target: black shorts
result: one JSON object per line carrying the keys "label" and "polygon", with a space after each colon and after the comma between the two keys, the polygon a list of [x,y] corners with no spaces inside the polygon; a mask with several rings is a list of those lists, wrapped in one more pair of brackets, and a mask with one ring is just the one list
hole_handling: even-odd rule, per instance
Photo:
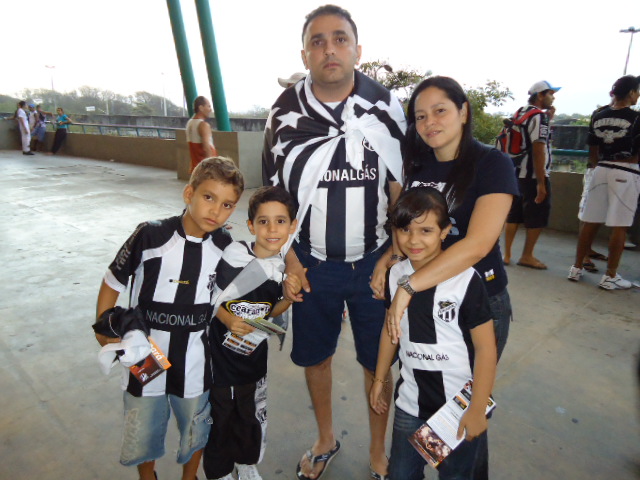
{"label": "black shorts", "polygon": [[520,178],[518,181],[521,197],[514,197],[511,209],[507,217],[507,223],[513,223],[518,224],[523,223],[526,228],[543,228],[547,226],[549,220],[551,204],[551,188],[549,178],[545,179],[547,194],[543,202],[539,204],[535,203],[535,199],[537,195],[537,179],[524,179]]}

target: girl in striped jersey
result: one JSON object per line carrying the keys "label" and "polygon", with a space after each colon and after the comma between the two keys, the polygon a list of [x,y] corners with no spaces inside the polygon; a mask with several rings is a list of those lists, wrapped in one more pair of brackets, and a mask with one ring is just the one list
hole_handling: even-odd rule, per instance
{"label": "girl in striped jersey", "polygon": [[439,466],[439,479],[472,479],[477,461],[480,465],[488,455],[486,436],[487,423],[485,408],[494,383],[497,358],[496,346],[489,300],[482,280],[476,271],[471,267],[427,290],[416,293],[406,281],[409,275],[437,258],[442,251],[442,243],[452,227],[446,202],[442,194],[432,187],[416,187],[405,192],[388,215],[399,247],[407,258],[392,267],[388,275],[386,296],[387,308],[398,287],[407,290],[413,298],[400,323],[400,343],[383,331],[381,337],[376,372],[370,394],[370,405],[377,414],[385,413],[389,407],[384,398],[385,380],[397,351],[401,362],[400,374],[395,393],[395,413],[389,471],[389,478],[407,480],[422,479],[425,462],[407,439],[474,375],[474,386],[470,406],[461,419],[457,435],[466,439]]}

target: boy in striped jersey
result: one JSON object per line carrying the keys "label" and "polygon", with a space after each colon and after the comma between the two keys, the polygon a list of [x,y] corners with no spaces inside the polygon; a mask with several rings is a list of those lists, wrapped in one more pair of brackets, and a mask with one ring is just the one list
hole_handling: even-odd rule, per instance
{"label": "boy in striped jersey", "polygon": [[[209,344],[206,335],[216,268],[223,251],[232,239],[222,227],[234,210],[244,188],[243,176],[232,160],[222,157],[213,157],[203,161],[195,168],[183,193],[186,209],[181,216],[140,224],[121,248],[106,274],[99,292],[97,307],[98,316],[115,305],[120,293],[125,292],[130,276],[132,280],[130,307],[140,307],[153,340],[167,356],[172,367],[143,386],[127,369],[123,369],[125,424],[120,462],[124,465],[137,465],[141,480],[155,480],[154,461],[164,455],[164,441],[171,409],[176,417],[181,438],[177,458],[178,463],[183,464],[183,480],[194,480],[210,428],[210,407],[208,399],[212,381]],[[95,334],[100,344],[121,341]]]}
{"label": "boy in striped jersey", "polygon": [[400,375],[395,394],[395,413],[389,471],[391,479],[413,480],[424,479],[423,471],[426,463],[407,439],[474,375],[473,390],[470,407],[461,418],[457,434],[466,438],[439,466],[439,479],[472,479],[475,465],[488,455],[485,408],[494,383],[497,358],[497,353],[489,300],[482,280],[474,269],[470,268],[430,289],[416,293],[411,287],[408,276],[437,257],[442,251],[441,245],[451,228],[451,224],[446,201],[439,191],[431,187],[415,187],[404,193],[390,212],[389,220],[394,229],[399,247],[408,258],[394,265],[388,273],[386,298],[388,308],[397,288],[404,288],[413,298],[401,321],[401,333],[399,346],[394,332],[382,332],[378,359],[373,385],[370,392],[370,404],[375,413],[382,414],[388,411],[389,406],[385,396],[388,372],[398,349],[401,364]]}

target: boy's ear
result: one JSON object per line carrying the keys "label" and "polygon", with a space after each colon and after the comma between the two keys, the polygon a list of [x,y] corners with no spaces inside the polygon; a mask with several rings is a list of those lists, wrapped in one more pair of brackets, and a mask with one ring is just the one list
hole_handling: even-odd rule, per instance
{"label": "boy's ear", "polygon": [[444,241],[448,234],[449,234],[452,227],[452,224],[450,224],[442,230],[440,236],[442,241]]}
{"label": "boy's ear", "polygon": [[252,220],[247,220],[247,226],[249,230],[252,235],[255,235],[255,231],[254,229]]}
{"label": "boy's ear", "polygon": [[290,228],[290,232],[288,233],[292,234],[295,233],[297,227],[298,221],[296,217],[291,223]]}
{"label": "boy's ear", "polygon": [[194,191],[193,187],[189,184],[187,185],[186,185],[183,191],[183,199],[185,203],[186,204],[190,204],[193,197]]}

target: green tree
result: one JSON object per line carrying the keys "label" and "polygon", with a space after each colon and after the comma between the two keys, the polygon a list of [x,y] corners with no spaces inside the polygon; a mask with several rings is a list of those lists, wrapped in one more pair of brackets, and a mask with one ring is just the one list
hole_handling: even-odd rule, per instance
{"label": "green tree", "polygon": [[377,81],[393,92],[405,106],[415,87],[422,79],[432,75],[429,70],[424,75],[413,69],[395,69],[386,62],[379,60],[362,63],[359,67],[360,71],[371,78]]}
{"label": "green tree", "polygon": [[488,80],[485,85],[478,87],[464,87],[470,103],[473,117],[473,134],[475,138],[484,143],[492,145],[503,127],[503,116],[496,114],[490,114],[485,111],[486,107],[490,105],[498,107],[502,106],[508,99],[513,99],[513,95],[509,88],[504,86],[500,82],[493,80]]}

